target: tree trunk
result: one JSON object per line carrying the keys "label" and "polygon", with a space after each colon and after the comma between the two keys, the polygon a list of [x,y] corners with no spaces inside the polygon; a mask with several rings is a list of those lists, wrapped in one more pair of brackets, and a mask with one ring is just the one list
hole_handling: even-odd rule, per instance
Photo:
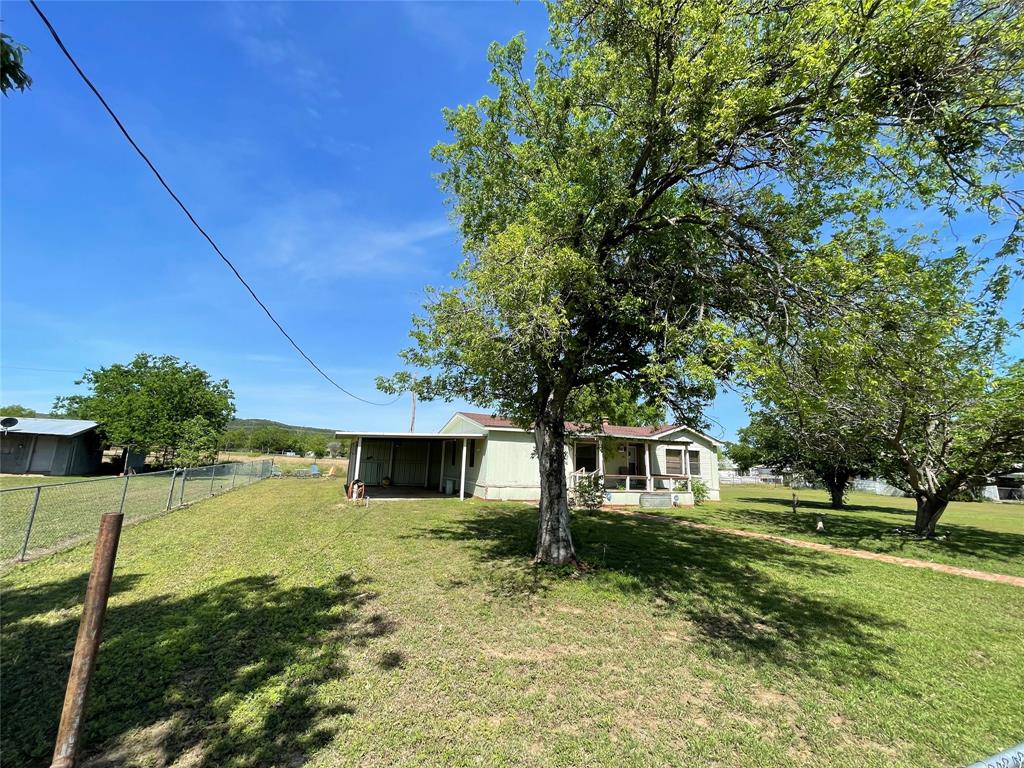
{"label": "tree trunk", "polygon": [[915,520],[915,533],[926,538],[934,538],[936,525],[948,505],[948,500],[937,496],[930,496],[918,495],[917,500],[917,508]]}
{"label": "tree trunk", "polygon": [[541,492],[537,546],[534,561],[539,563],[564,564],[577,561],[571,536],[565,466],[565,438],[564,421],[560,414],[546,414],[536,422],[534,433],[540,472],[540,488]]}
{"label": "tree trunk", "polygon": [[831,508],[836,509],[843,509],[844,505],[844,496],[850,477],[849,472],[843,469],[833,468],[823,473],[823,479],[829,492],[831,500]]}

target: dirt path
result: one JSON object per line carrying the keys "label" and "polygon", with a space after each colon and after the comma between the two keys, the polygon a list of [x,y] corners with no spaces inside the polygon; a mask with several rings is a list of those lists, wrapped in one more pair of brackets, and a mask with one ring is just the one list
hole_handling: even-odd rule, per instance
{"label": "dirt path", "polygon": [[720,533],[787,544],[796,547],[869,560],[879,561],[906,567],[918,568],[985,581],[1011,585],[1024,588],[1024,577],[993,573],[921,560],[890,555],[876,552],[790,538],[777,535],[722,527],[674,518],[631,511],[617,510],[622,514],[635,516],[640,518]]}

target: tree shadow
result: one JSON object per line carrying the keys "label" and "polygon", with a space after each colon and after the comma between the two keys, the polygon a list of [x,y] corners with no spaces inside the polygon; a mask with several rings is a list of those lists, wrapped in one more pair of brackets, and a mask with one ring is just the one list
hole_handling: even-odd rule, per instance
{"label": "tree shadow", "polygon": [[[467,518],[416,532],[441,539],[468,543],[475,550],[480,564],[479,577],[492,585],[491,594],[531,597],[552,588],[556,580],[570,578],[593,581],[597,587],[649,602],[653,613],[682,616],[694,625],[697,640],[713,653],[757,665],[770,664],[802,670],[862,679],[883,674],[881,662],[893,652],[884,635],[904,624],[881,615],[850,599],[824,596],[813,580],[832,580],[850,571],[837,559],[771,542],[716,533],[603,510],[575,516],[573,525],[577,554],[586,565],[580,572],[531,566],[536,509],[486,506]],[[771,571],[783,570],[797,578],[776,577],[760,564],[769,564]]]}
{"label": "tree shadow", "polygon": [[[842,546],[879,548],[870,544],[885,542],[884,551],[899,551],[909,544],[925,547],[954,556],[967,556],[1018,563],[1024,556],[1024,535],[1005,532],[997,532],[975,527],[939,522],[939,534],[946,538],[924,541],[897,533],[897,529],[913,526],[914,511],[867,505],[849,505],[843,510],[833,510],[825,503],[800,500],[798,511],[794,513],[789,502],[771,497],[738,498],[737,501],[761,505],[772,505],[772,509],[745,508],[740,510],[722,510],[722,514],[728,515],[740,523],[747,522],[765,526],[784,534],[813,534],[818,516],[823,516],[826,528],[825,542]],[[908,519],[900,525],[869,517],[856,517],[856,512],[880,512],[904,516]]]}
{"label": "tree shadow", "polygon": [[[319,687],[348,675],[346,651],[393,632],[397,623],[385,614],[369,610],[375,596],[366,580],[342,574],[330,585],[284,587],[271,575],[244,577],[183,597],[160,596],[110,607],[86,711],[81,764],[93,766],[135,764],[168,765],[178,760],[193,766],[244,766],[300,764],[306,755],[332,740],[338,716],[353,712],[344,704],[325,705],[318,700]],[[13,590],[4,596],[2,666],[4,715],[0,729],[5,766],[47,764],[53,748],[79,617],[74,608],[80,606],[86,577]],[[116,589],[127,590],[140,577],[115,573]]]}

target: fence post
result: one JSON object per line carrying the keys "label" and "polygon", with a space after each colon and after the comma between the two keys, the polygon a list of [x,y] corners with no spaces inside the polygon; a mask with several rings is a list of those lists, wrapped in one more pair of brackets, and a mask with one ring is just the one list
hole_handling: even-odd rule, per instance
{"label": "fence post", "polygon": [[211,466],[211,478],[210,483],[209,496],[214,496],[214,487],[217,471],[217,464]]}
{"label": "fence post", "polygon": [[237,471],[238,463],[232,464],[231,488],[233,490],[235,486]]}
{"label": "fence post", "polygon": [[168,493],[165,511],[169,511],[173,502],[173,495],[175,483],[177,472],[177,468],[172,469],[172,473],[170,485]]}
{"label": "fence post", "polygon": [[180,488],[179,502],[179,506],[184,505],[185,487],[187,478],[188,468],[184,467],[182,470],[182,480]]}
{"label": "fence post", "polygon": [[41,491],[41,486],[36,486],[33,502],[27,521],[26,530],[20,557],[21,562],[25,560],[35,516],[37,509]]}
{"label": "fence post", "polygon": [[119,507],[118,513],[123,515],[126,497],[128,488],[128,484],[130,479],[130,475],[126,474]]}
{"label": "fence post", "polygon": [[99,647],[123,518],[121,513],[104,513],[101,518],[83,609],[83,613],[76,641],[51,768],[74,768],[83,721],[84,706]]}

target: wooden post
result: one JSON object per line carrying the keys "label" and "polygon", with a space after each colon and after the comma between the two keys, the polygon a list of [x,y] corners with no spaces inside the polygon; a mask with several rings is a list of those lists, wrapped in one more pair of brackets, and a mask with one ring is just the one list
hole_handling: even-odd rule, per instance
{"label": "wooden post", "polygon": [[445,453],[447,440],[442,440],[441,445],[441,450],[439,474],[439,479],[438,492],[443,494],[443,485],[445,470]]}
{"label": "wooden post", "polygon": [[464,500],[465,496],[465,481],[467,460],[468,448],[468,440],[463,437],[462,444],[461,471],[460,474],[460,500]]}
{"label": "wooden post", "polygon": [[96,542],[79,631],[77,636],[51,768],[71,768],[75,765],[82,727],[85,702],[99,647],[123,518],[122,513],[106,513],[101,516],[99,533]]}
{"label": "wooden post", "polygon": [[391,479],[393,486],[394,482],[393,469],[394,465],[395,443],[396,441],[392,440],[390,443],[389,462],[388,467],[388,472],[387,476]]}
{"label": "wooden post", "polygon": [[431,451],[431,440],[427,439],[426,442],[426,456],[424,478],[423,487],[427,488],[429,484],[429,475]]}

